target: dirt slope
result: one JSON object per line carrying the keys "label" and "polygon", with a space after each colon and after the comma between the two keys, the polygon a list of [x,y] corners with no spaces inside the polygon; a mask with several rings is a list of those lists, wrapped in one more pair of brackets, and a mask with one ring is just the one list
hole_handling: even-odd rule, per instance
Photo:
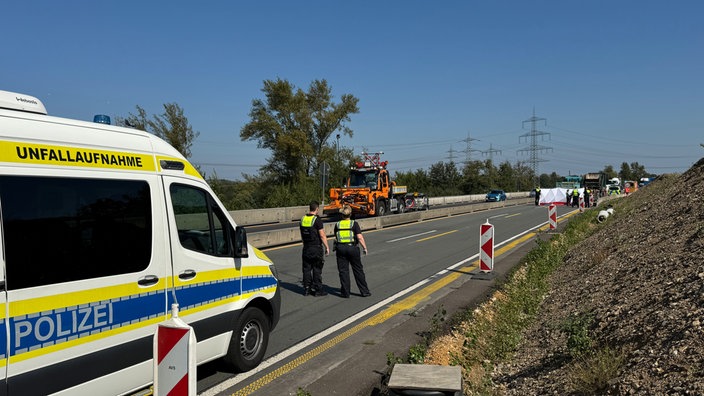
{"label": "dirt slope", "polygon": [[572,315],[589,314],[593,318],[589,329],[595,348],[607,347],[622,353],[624,361],[619,370],[614,373],[605,394],[624,395],[633,394],[656,395],[704,395],[704,250],[704,158],[682,175],[665,177],[631,195],[614,201],[615,215],[608,218],[604,227],[570,252],[566,264],[553,275],[551,292],[545,300],[538,321],[524,334],[525,339],[511,364],[500,367],[493,375],[499,393],[509,395],[556,395],[575,394],[570,373],[575,361],[568,353],[566,334],[559,327]]}

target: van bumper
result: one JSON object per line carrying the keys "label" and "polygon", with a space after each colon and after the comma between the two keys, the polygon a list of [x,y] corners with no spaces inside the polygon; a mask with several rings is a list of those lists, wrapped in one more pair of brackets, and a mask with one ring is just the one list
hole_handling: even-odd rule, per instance
{"label": "van bumper", "polygon": [[275,328],[278,323],[280,317],[281,307],[281,287],[279,282],[277,278],[277,286],[276,291],[274,295],[271,300],[272,311],[271,326],[271,331]]}

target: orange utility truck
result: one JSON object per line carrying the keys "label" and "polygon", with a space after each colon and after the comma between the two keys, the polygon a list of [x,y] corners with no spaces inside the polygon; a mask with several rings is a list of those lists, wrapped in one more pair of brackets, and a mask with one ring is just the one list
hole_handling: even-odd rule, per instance
{"label": "orange utility truck", "polygon": [[371,216],[382,216],[390,212],[401,213],[405,212],[405,197],[407,193],[407,186],[396,186],[395,182],[391,180],[387,169],[388,161],[381,161],[382,152],[373,154],[362,153],[363,161],[357,163],[350,170],[349,176],[345,180],[342,188],[330,188],[330,203],[324,206],[324,214],[336,214],[344,204],[349,204],[355,214],[361,214]]}

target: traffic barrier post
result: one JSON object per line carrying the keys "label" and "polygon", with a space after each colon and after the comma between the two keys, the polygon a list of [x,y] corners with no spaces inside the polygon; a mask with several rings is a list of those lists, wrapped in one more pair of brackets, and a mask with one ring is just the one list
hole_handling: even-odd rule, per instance
{"label": "traffic barrier post", "polygon": [[493,271],[494,263],[494,226],[489,223],[487,218],[487,223],[480,225],[480,271],[485,272],[489,272]]}
{"label": "traffic barrier post", "polygon": [[172,318],[159,324],[156,331],[153,344],[154,362],[154,396],[196,396],[196,341],[195,334],[192,328],[178,317],[178,304],[172,304]]}
{"label": "traffic barrier post", "polygon": [[550,230],[555,230],[557,226],[556,205],[552,204],[548,207],[549,226]]}

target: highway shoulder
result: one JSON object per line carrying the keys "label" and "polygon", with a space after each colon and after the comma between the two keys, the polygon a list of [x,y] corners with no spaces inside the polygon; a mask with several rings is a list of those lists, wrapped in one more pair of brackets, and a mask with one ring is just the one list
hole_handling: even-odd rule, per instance
{"label": "highway shoulder", "polygon": [[[270,370],[280,370],[286,366],[291,367],[250,394],[255,395],[295,395],[299,387],[314,396],[323,395],[378,395],[387,380],[387,355],[392,354],[396,357],[405,358],[410,347],[424,341],[423,335],[428,331],[435,314],[444,310],[448,319],[457,313],[467,309],[472,309],[487,299],[495,289],[496,282],[501,280],[535,246],[532,238],[526,242],[497,258],[495,262],[496,278],[489,280],[471,279],[470,275],[460,277],[432,295],[420,305],[391,317],[379,324],[363,327],[358,331],[354,331],[342,340],[308,360],[304,358],[301,364],[290,364],[312,350],[350,329],[342,329],[339,334],[334,334],[274,367]],[[244,388],[248,384],[239,384],[234,390]],[[539,238],[549,238],[545,233],[539,233]],[[269,374],[262,373],[263,378]],[[460,268],[455,271],[464,271]]]}

